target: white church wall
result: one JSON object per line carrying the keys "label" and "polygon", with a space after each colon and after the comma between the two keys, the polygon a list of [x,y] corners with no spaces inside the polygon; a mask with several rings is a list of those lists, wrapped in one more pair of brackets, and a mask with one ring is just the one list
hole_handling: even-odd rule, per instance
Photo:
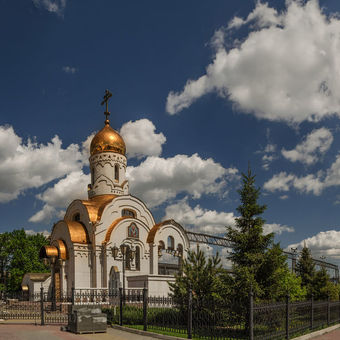
{"label": "white church wall", "polygon": [[89,249],[87,245],[82,245],[78,244],[74,246],[74,257],[75,255],[74,261],[75,267],[76,269],[74,273],[74,283],[76,288],[79,287],[91,287],[91,277],[90,272],[91,260],[90,253]]}

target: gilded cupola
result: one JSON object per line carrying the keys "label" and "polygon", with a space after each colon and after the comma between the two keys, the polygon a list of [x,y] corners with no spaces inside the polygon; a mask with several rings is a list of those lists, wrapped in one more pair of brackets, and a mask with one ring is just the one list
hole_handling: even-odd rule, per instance
{"label": "gilded cupola", "polygon": [[98,153],[105,152],[113,152],[118,153],[125,156],[126,152],[126,148],[125,143],[123,139],[118,132],[113,129],[109,124],[108,120],[106,120],[104,128],[97,133],[92,140],[90,147],[90,152],[91,156]]}

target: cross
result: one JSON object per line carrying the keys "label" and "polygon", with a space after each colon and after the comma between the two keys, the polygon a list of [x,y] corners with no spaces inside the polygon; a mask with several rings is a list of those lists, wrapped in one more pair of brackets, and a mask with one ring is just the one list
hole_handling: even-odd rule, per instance
{"label": "cross", "polygon": [[106,111],[104,113],[105,117],[106,115],[106,119],[105,124],[107,121],[107,123],[109,122],[108,117],[110,114],[110,112],[108,110],[108,102],[109,98],[113,97],[112,96],[112,93],[107,89],[106,89],[104,97],[103,96],[104,100],[101,103],[101,105],[105,105],[103,104],[106,103]]}

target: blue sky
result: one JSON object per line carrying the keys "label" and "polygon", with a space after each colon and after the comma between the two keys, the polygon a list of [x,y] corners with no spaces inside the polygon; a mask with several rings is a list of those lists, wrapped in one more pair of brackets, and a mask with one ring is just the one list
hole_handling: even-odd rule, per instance
{"label": "blue sky", "polygon": [[280,1],[257,2],[253,1],[139,1],[1,0],[0,23],[1,40],[0,87],[0,211],[1,215],[0,232],[22,227],[30,231],[50,230],[53,223],[60,219],[71,199],[85,198],[88,179],[88,148],[91,135],[102,127],[104,121],[103,108],[99,105],[106,87],[114,93],[110,103],[111,125],[122,133],[128,148],[128,173],[131,193],[143,199],[150,207],[157,221],[170,216],[189,229],[223,235],[225,225],[232,224],[239,203],[237,190],[240,186],[240,175],[250,163],[262,192],[261,202],[267,204],[265,231],[277,231],[276,239],[284,247],[302,245],[305,239],[315,257],[324,256],[330,261],[338,262],[340,258],[340,157],[339,153],[340,83],[340,3],[334,0]]}

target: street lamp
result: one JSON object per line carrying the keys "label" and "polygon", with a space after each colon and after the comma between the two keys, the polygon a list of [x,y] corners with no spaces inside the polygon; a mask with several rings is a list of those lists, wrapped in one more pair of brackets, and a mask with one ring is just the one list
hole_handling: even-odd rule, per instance
{"label": "street lamp", "polygon": [[57,259],[56,256],[52,256],[45,258],[44,256],[43,261],[44,265],[49,266],[51,269],[51,291],[52,299],[51,310],[54,311],[56,310],[56,301],[55,282],[55,267]]}
{"label": "street lamp", "polygon": [[293,248],[293,246],[291,249],[293,257],[292,255],[292,272],[295,273],[296,269],[296,262],[297,248]]}

